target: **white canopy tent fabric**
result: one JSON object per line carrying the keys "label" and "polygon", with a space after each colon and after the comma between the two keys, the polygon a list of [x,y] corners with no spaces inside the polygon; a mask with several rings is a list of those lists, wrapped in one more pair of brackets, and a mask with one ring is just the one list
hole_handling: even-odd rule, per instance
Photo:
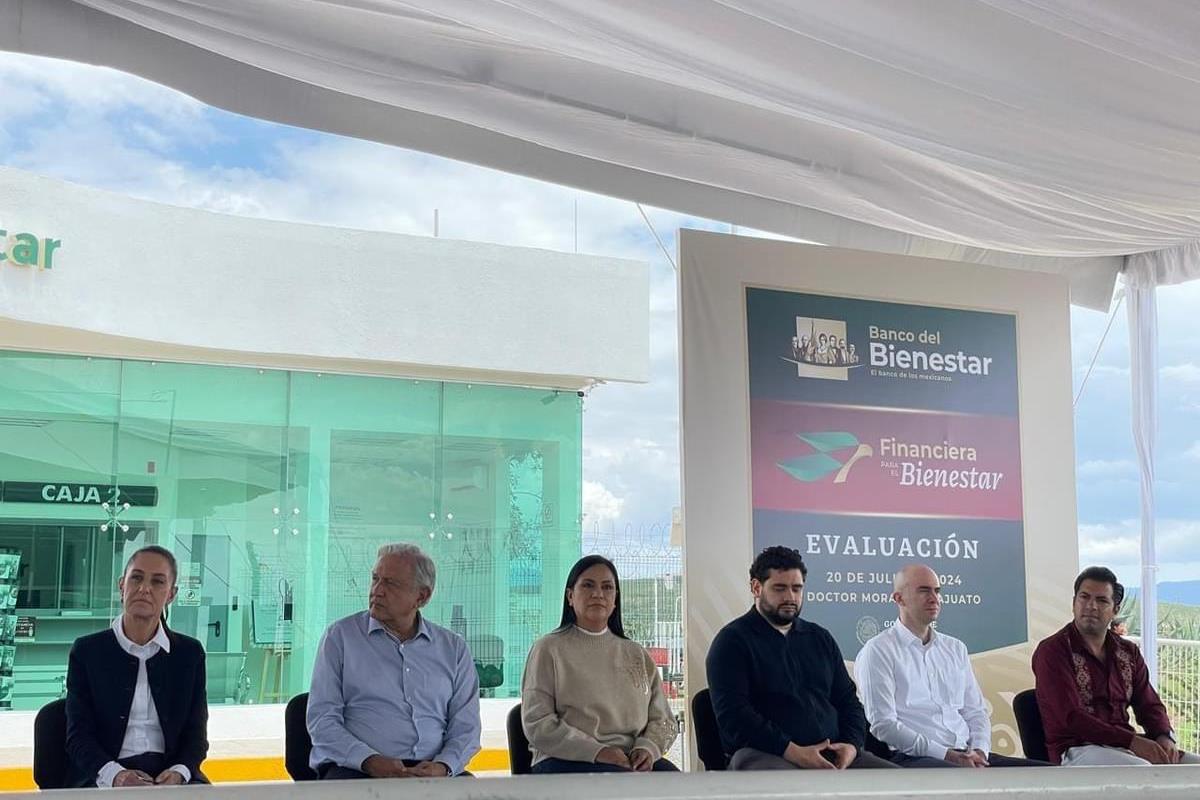
{"label": "white canopy tent fabric", "polygon": [[1067,273],[1077,304],[1106,308],[1123,255],[1188,245],[1200,229],[1200,148],[1199,16],[1191,5],[1158,0],[1130,5],[1122,0],[951,0],[804,2],[786,0],[212,0],[8,0],[0,5],[0,48],[110,65],[183,90],[208,103],[254,116],[384,141],[699,215],[836,245]]}
{"label": "white canopy tent fabric", "polygon": [[[1108,308],[1115,276],[1128,263],[1137,267],[1129,304],[1135,364],[1135,435],[1142,467],[1148,565],[1153,565],[1154,363],[1153,286],[1200,276],[1200,6],[1168,0],[838,0],[140,0],[1,0],[0,48],[112,66],[175,87],[213,105],[253,116],[413,148],[602,193],[827,244],[1066,274],[1075,304]],[[1153,625],[1145,627],[1148,654],[1153,653]]]}

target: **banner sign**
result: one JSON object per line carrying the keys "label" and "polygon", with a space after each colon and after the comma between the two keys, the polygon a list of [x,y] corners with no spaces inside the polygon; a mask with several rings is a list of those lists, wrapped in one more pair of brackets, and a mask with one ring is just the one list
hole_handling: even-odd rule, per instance
{"label": "banner sign", "polygon": [[754,550],[781,543],[801,551],[809,568],[802,615],[833,632],[845,658],[854,659],[863,643],[897,619],[891,598],[893,573],[907,563],[925,562],[940,575],[944,605],[940,621],[976,653],[1027,641],[1024,536],[1018,407],[1016,317],[1010,314],[920,306],[756,288],[746,288]]}
{"label": "banner sign", "polygon": [[77,505],[101,505],[106,502],[113,506],[127,503],[131,506],[155,506],[157,502],[158,487],[150,486],[69,483],[26,482],[0,482],[0,499],[6,502],[72,504]]}

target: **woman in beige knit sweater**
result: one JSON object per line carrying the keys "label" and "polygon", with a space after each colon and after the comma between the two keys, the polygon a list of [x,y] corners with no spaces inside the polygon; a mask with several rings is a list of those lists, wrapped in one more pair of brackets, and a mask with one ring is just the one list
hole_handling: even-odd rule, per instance
{"label": "woman in beige knit sweater", "polygon": [[522,723],[533,753],[533,773],[678,771],[664,756],[677,735],[676,725],[662,689],[662,680],[647,650],[625,637],[621,620],[619,582],[615,566],[601,555],[588,555],[577,562],[568,575],[560,627],[535,642],[528,657],[522,684]]}

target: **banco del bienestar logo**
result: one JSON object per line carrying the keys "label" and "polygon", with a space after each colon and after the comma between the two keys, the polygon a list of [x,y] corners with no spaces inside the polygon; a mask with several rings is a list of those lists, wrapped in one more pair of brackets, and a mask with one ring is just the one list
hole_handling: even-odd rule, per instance
{"label": "banco del bienestar logo", "polygon": [[812,453],[779,463],[778,467],[795,479],[807,483],[818,482],[833,474],[832,484],[845,483],[852,468],[862,459],[873,455],[873,447],[860,441],[854,434],[845,431],[802,432],[795,435],[813,449]]}
{"label": "banco del bienestar logo", "polygon": [[796,366],[797,377],[847,381],[850,369],[863,366],[855,344],[847,341],[847,327],[844,320],[801,317],[795,317],[795,334],[791,337],[789,354],[779,358]]}

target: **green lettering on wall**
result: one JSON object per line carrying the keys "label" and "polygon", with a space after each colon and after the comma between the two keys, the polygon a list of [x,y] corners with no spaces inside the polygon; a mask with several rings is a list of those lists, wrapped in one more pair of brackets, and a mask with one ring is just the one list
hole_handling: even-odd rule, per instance
{"label": "green lettering on wall", "polygon": [[15,266],[36,267],[45,270],[52,269],[55,253],[62,247],[62,240],[49,238],[40,239],[32,233],[15,233],[10,236],[7,230],[0,228],[0,262],[8,262]]}
{"label": "green lettering on wall", "polygon": [[53,239],[45,239],[43,253],[43,268],[47,270],[52,269],[52,261],[54,253],[61,245],[61,240]]}
{"label": "green lettering on wall", "polygon": [[15,264],[23,266],[33,266],[38,264],[39,240],[31,234],[21,233],[15,236],[16,241],[11,252],[11,258]]}

